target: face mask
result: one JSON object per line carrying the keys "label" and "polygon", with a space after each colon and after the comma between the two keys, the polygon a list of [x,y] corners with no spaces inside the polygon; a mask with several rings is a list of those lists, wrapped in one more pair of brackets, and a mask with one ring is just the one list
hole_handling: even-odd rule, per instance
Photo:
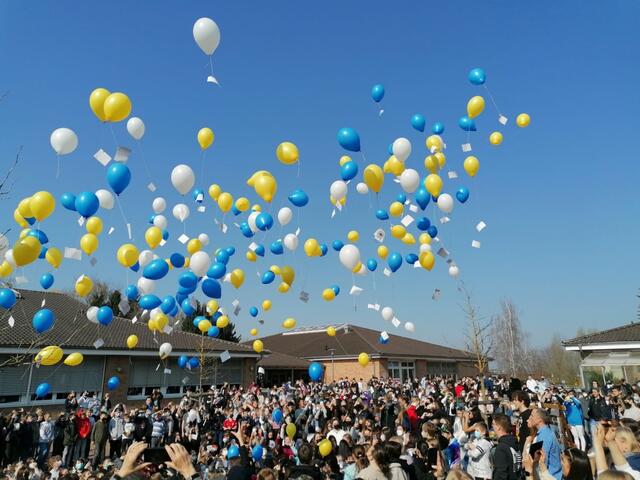
{"label": "face mask", "polygon": [[75,466],[75,469],[79,471],[83,470],[84,464],[80,462],[77,462]]}
{"label": "face mask", "polygon": [[483,438],[482,437],[482,436],[481,432],[480,432],[476,430],[474,433],[474,437],[477,439]]}
{"label": "face mask", "polygon": [[402,429],[397,429],[396,432],[397,436],[403,436],[404,434],[404,430]]}

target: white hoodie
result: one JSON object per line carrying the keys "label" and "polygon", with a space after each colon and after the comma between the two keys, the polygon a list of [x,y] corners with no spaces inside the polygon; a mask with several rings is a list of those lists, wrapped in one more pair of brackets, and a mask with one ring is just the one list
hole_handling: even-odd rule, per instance
{"label": "white hoodie", "polygon": [[469,457],[469,462],[467,468],[467,472],[471,477],[478,478],[491,479],[493,471],[492,467],[491,456],[492,443],[484,437],[479,439],[475,439],[465,445],[465,448]]}

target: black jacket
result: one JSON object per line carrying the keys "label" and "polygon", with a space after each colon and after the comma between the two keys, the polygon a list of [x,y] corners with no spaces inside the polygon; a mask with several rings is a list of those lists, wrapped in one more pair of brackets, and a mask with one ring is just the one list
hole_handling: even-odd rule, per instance
{"label": "black jacket", "polygon": [[605,399],[601,397],[597,398],[592,397],[590,401],[589,416],[590,419],[598,421],[605,420],[611,420],[613,417],[613,408],[611,405],[607,405]]}
{"label": "black jacket", "polygon": [[290,479],[294,479],[304,475],[306,475],[316,480],[323,480],[323,476],[320,471],[316,466],[303,464],[292,467],[290,474],[288,478]]}
{"label": "black jacket", "polygon": [[64,434],[63,445],[68,446],[73,446],[77,440],[78,436],[75,421],[68,421],[64,429]]}
{"label": "black jacket", "polygon": [[250,465],[248,452],[246,446],[242,446],[239,448],[240,454],[241,463],[232,467],[231,467],[226,477],[229,480],[250,480],[254,472]]}
{"label": "black jacket", "polygon": [[498,443],[493,452],[493,480],[517,480],[516,466],[511,449],[515,451],[519,448],[516,439],[513,435],[507,434],[509,435],[504,435],[498,439]]}

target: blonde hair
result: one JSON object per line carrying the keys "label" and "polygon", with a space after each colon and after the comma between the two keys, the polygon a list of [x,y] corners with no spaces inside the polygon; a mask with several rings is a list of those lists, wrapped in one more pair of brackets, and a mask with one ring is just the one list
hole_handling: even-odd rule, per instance
{"label": "blonde hair", "polygon": [[626,427],[620,427],[616,429],[616,438],[626,443],[629,447],[629,452],[635,453],[640,452],[640,444],[632,430]]}

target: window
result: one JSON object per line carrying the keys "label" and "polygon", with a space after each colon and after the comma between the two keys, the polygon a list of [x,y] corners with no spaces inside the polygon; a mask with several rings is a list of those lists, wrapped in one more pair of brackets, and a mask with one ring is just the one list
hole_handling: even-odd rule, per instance
{"label": "window", "polygon": [[400,361],[388,361],[388,373],[390,378],[399,379],[404,382],[404,381],[409,380],[415,378],[415,366],[414,362]]}
{"label": "window", "polygon": [[427,360],[427,375],[457,375],[457,367],[456,363],[452,362],[443,362],[431,361]]}
{"label": "window", "polygon": [[22,396],[18,395],[0,395],[0,404],[3,403],[10,403],[19,402]]}

